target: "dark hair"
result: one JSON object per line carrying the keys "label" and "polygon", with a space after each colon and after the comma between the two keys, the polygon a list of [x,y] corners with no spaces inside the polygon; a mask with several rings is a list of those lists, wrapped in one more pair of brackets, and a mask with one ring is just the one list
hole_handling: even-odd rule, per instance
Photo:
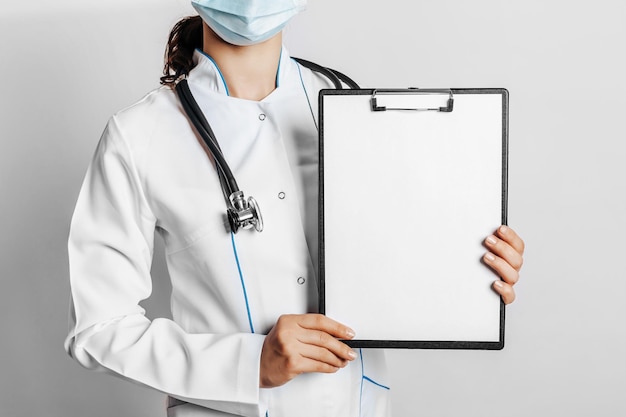
{"label": "dark hair", "polygon": [[163,72],[164,76],[159,79],[162,85],[173,86],[180,77],[188,74],[194,66],[193,59],[193,53],[196,48],[202,48],[203,34],[202,20],[200,16],[188,16],[176,23],[170,33],[165,53],[165,62]]}

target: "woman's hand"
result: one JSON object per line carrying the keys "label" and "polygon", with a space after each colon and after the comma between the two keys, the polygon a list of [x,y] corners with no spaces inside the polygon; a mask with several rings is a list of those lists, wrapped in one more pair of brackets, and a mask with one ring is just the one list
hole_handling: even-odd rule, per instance
{"label": "woman's hand", "polygon": [[505,304],[511,304],[515,299],[515,292],[513,287],[519,279],[519,272],[523,263],[523,254],[525,245],[522,239],[510,228],[504,225],[499,227],[495,234],[490,236],[485,239],[485,244],[489,251],[483,257],[484,262],[494,270],[501,278],[493,283],[493,288],[502,298]]}
{"label": "woman's hand", "polygon": [[284,315],[279,318],[276,324],[266,337],[262,349],[260,363],[260,387],[269,388],[282,385],[300,374],[310,372],[333,373],[342,368],[350,361],[356,358],[354,351],[348,346],[336,339],[350,339],[354,338],[354,332],[349,328],[321,314],[305,314],[301,315]]}

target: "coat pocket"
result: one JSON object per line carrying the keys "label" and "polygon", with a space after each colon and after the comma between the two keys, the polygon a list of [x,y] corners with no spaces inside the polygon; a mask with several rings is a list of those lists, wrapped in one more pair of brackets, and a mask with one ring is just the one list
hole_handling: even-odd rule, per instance
{"label": "coat pocket", "polygon": [[172,397],[168,397],[167,404],[167,417],[238,417],[233,414],[225,413],[220,411],[207,408],[183,401]]}

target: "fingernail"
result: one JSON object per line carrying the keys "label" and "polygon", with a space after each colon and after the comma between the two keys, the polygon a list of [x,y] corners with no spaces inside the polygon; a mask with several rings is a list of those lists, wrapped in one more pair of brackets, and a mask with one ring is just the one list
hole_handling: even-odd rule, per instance
{"label": "fingernail", "polygon": [[488,244],[495,245],[497,243],[496,239],[492,236],[488,236],[490,237],[487,237],[486,241]]}
{"label": "fingernail", "polygon": [[504,225],[500,226],[499,230],[501,234],[506,234],[508,231],[508,227]]}
{"label": "fingernail", "polygon": [[348,353],[348,355],[351,359],[352,360],[356,359],[357,355],[356,354],[353,350],[350,350]]}
{"label": "fingernail", "polygon": [[355,337],[355,333],[353,329],[347,328],[345,332],[346,336],[351,339]]}
{"label": "fingernail", "polygon": [[485,254],[485,259],[490,262],[493,262],[495,260],[495,256],[491,253],[489,252]]}
{"label": "fingernail", "polygon": [[503,285],[501,281],[495,281],[494,284],[494,286],[500,289],[504,288],[503,287]]}

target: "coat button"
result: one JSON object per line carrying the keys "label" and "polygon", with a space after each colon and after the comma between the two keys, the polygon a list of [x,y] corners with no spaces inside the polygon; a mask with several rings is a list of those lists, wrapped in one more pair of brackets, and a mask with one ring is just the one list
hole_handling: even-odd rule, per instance
{"label": "coat button", "polygon": [[259,120],[264,121],[266,118],[266,114],[262,113],[258,115],[259,119]]}
{"label": "coat button", "polygon": [[299,277],[297,280],[297,282],[299,285],[303,285],[306,281],[307,280],[303,277]]}
{"label": "coat button", "polygon": [[286,195],[284,192],[279,192],[278,197],[278,198],[282,200],[285,199]]}

